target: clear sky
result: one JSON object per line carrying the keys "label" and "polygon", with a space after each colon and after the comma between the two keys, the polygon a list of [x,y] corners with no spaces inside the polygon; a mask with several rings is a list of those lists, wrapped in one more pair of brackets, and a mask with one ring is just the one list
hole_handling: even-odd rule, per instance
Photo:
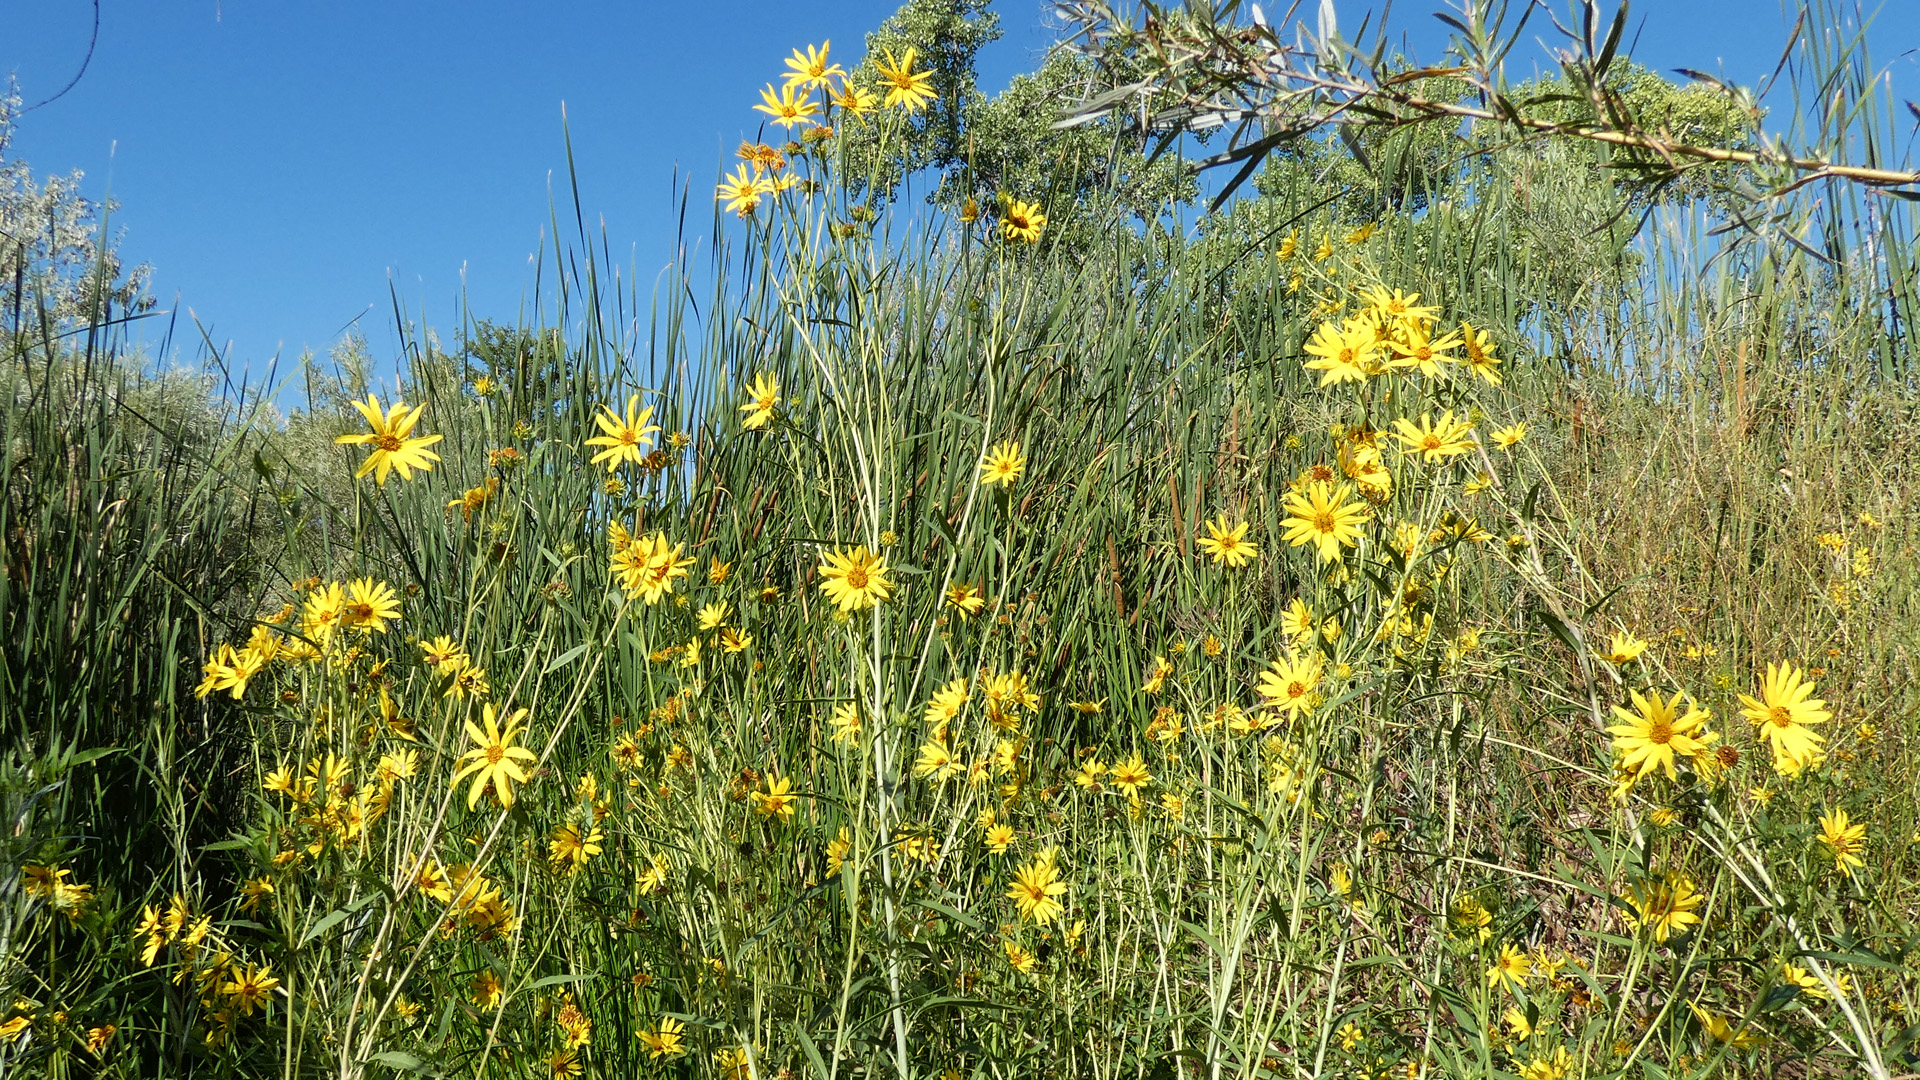
{"label": "clear sky", "polygon": [[[477,313],[513,320],[534,277],[529,261],[549,220],[549,197],[570,212],[560,108],[565,103],[586,214],[646,278],[672,258],[674,169],[691,178],[702,213],[719,167],[754,126],[757,87],[778,76],[792,47],[831,38],[836,59],[857,60],[863,35],[894,9],[898,0],[729,0],[543,0],[326,0],[102,0],[99,42],[84,77],[68,95],[22,118],[13,150],[40,174],[85,169],[87,193],[120,199],[124,256],[156,267],[153,292],[163,306],[190,308],[240,365],[327,347],[356,318],[380,352],[393,344],[389,282],[429,324],[451,328],[463,286]],[[1648,0],[1632,7],[1641,60],[1657,68],[1696,67],[1753,83],[1774,65],[1788,27],[1775,0]],[[93,21],[93,0],[0,0],[0,72],[16,74],[29,105],[56,92],[80,67]],[[991,92],[1036,63],[1053,36],[1045,0],[996,0],[1007,37],[982,58],[982,86]],[[1889,0],[1874,23],[1873,54],[1904,97],[1920,97],[1920,0]],[[1396,24],[1430,27],[1429,3],[1396,5]],[[1342,25],[1352,29],[1371,5],[1341,0]],[[1523,67],[1546,60],[1538,47],[1515,56]],[[1288,0],[1266,0],[1271,15]]]}

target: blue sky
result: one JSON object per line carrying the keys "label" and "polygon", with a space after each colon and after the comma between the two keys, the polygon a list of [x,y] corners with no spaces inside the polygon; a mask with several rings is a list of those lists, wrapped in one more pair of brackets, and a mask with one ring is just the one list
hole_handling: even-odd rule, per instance
{"label": "blue sky", "polygon": [[[84,78],[68,95],[23,118],[12,151],[42,174],[84,168],[90,195],[113,191],[127,259],[152,263],[158,301],[193,311],[238,363],[258,370],[269,357],[324,349],[357,319],[380,353],[394,342],[389,284],[431,325],[452,328],[462,287],[477,313],[513,320],[534,280],[530,261],[549,219],[549,195],[570,211],[560,107],[565,103],[586,214],[647,278],[672,258],[674,168],[691,177],[702,209],[721,162],[754,126],[757,87],[777,77],[792,46],[832,38],[837,58],[857,59],[863,34],[895,9],[897,0],[679,2],[354,0],[308,3],[231,0],[103,0],[99,44]],[[1658,0],[1633,6],[1641,60],[1659,68],[1693,66],[1751,83],[1773,67],[1787,26],[1774,0]],[[29,104],[64,86],[83,59],[93,15],[92,0],[0,0],[0,72],[17,74]],[[982,83],[990,92],[1035,63],[1051,40],[1049,4],[1037,0],[997,0],[1006,37],[982,58]],[[1891,0],[1876,20],[1873,52],[1905,97],[1920,97],[1920,2]],[[1397,25],[1436,25],[1412,4],[1397,5]],[[1353,28],[1370,5],[1341,2],[1342,25]],[[1537,48],[1520,50],[1520,66],[1545,61]]]}

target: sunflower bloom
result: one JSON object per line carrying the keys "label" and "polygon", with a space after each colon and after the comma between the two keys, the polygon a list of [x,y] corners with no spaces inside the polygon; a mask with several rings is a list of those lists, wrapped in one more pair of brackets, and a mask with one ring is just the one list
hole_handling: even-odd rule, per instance
{"label": "sunflower bloom", "polygon": [[785,822],[793,818],[798,796],[792,792],[792,782],[788,777],[768,778],[766,791],[750,791],[755,811],[764,817]]}
{"label": "sunflower bloom", "polygon": [[1048,219],[1037,203],[1029,203],[1016,199],[1011,199],[1001,218],[1003,235],[1009,241],[1036,243]]}
{"label": "sunflower bloom", "polygon": [[270,965],[240,967],[236,965],[229,969],[228,980],[219,985],[219,991],[244,1017],[270,1005],[272,992],[280,985],[280,981],[272,975]]}
{"label": "sunflower bloom", "polygon": [[1797,768],[1811,763],[1819,754],[1823,738],[1809,727],[1832,719],[1824,700],[1812,698],[1815,688],[1812,682],[1804,680],[1802,672],[1791,663],[1770,664],[1762,680],[1762,700],[1740,694],[1743,715],[1761,728],[1760,732],[1770,745],[1777,760]]}
{"label": "sunflower bloom", "polygon": [[1449,457],[1466,454],[1472,451],[1474,444],[1468,437],[1471,433],[1471,424],[1465,421],[1455,421],[1453,411],[1447,410],[1435,421],[1425,414],[1415,423],[1405,419],[1395,420],[1395,436],[1403,445],[1403,453],[1419,456],[1428,463],[1444,462]]}
{"label": "sunflower bloom", "polygon": [[1820,816],[1819,820],[1822,830],[1819,839],[1829,850],[1835,860],[1837,870],[1851,877],[1854,867],[1864,865],[1860,855],[1865,849],[1866,824],[1862,823],[1850,823],[1846,809],[1837,809],[1832,814]]}
{"label": "sunflower bloom", "polygon": [[1359,525],[1369,517],[1366,506],[1347,501],[1352,488],[1343,483],[1337,487],[1315,480],[1302,492],[1289,492],[1284,499],[1289,516],[1281,521],[1286,530],[1285,538],[1292,547],[1313,542],[1323,562],[1340,561],[1343,548],[1357,545],[1361,537]]}
{"label": "sunflower bloom", "polygon": [[1762,1044],[1766,1039],[1757,1029],[1744,1025],[1736,1030],[1728,1020],[1690,1001],[1689,1007],[1696,1019],[1711,1038],[1735,1049],[1746,1049]]}
{"label": "sunflower bloom", "polygon": [[653,444],[651,436],[661,430],[658,426],[649,424],[653,411],[652,406],[639,408],[639,395],[632,395],[627,403],[624,415],[603,404],[594,421],[603,434],[586,440],[584,445],[605,447],[590,459],[590,465],[605,462],[609,473],[615,472],[621,462],[628,461],[638,465],[645,459],[643,449]]}
{"label": "sunflower bloom", "polygon": [[512,783],[526,783],[529,775],[519,763],[537,761],[537,754],[514,743],[526,727],[521,723],[529,710],[519,709],[506,716],[504,731],[492,703],[486,703],[483,710],[482,725],[477,726],[469,719],[463,727],[475,747],[461,756],[451,783],[456,785],[468,776],[474,777],[467,801],[470,810],[477,808],[481,795],[491,786],[502,808],[511,808],[514,798]]}
{"label": "sunflower bloom", "polygon": [[1493,964],[1485,973],[1490,988],[1515,990],[1523,988],[1527,980],[1532,974],[1532,961],[1528,954],[1510,943],[1503,945]]}
{"label": "sunflower bloom", "polygon": [[1270,707],[1283,711],[1291,718],[1312,710],[1314,693],[1323,674],[1318,656],[1308,655],[1284,661],[1276,659],[1259,678],[1256,688]]}
{"label": "sunflower bloom", "polygon": [[1430,337],[1422,320],[1408,319],[1401,324],[1401,336],[1390,343],[1395,355],[1389,366],[1415,368],[1421,375],[1431,378],[1439,378],[1447,375],[1446,366],[1458,362],[1452,351],[1462,346],[1461,339],[1449,333],[1436,340]]}
{"label": "sunflower bloom", "polygon": [[797,125],[812,125],[819,110],[817,105],[808,98],[798,96],[796,85],[789,81],[778,93],[770,83],[760,91],[762,103],[754,106],[754,110],[763,112],[772,118],[772,122],[789,129]]}
{"label": "sunflower bloom", "polygon": [[748,403],[739,407],[740,412],[747,414],[741,426],[746,430],[758,430],[764,428],[772,419],[780,398],[779,385],[771,374],[762,371],[746,389],[750,399]]}
{"label": "sunflower bloom", "polygon": [[765,181],[756,175],[750,175],[746,165],[742,165],[732,174],[725,175],[723,180],[716,188],[716,201],[724,201],[726,210],[737,214],[743,218],[750,216],[756,211],[764,195],[771,193]]}
{"label": "sunflower bloom", "polygon": [[1305,362],[1305,369],[1322,371],[1319,386],[1324,387],[1349,381],[1365,383],[1374,369],[1380,346],[1370,327],[1351,319],[1344,328],[1327,321],[1319,327],[1303,350],[1314,358]]}
{"label": "sunflower bloom", "polygon": [[1245,539],[1249,526],[1245,521],[1232,525],[1224,514],[1206,524],[1208,535],[1198,539],[1197,544],[1214,559],[1215,564],[1237,569],[1256,559],[1259,553],[1257,545]]}
{"label": "sunflower bloom", "polygon": [[377,398],[371,394],[365,402],[354,401],[354,406],[365,418],[372,430],[368,433],[338,436],[334,441],[338,444],[368,445],[374,448],[355,473],[356,480],[374,472],[377,484],[384,485],[391,472],[398,471],[403,481],[411,479],[413,470],[429,472],[440,457],[426,448],[442,441],[442,434],[415,436],[411,434],[425,408],[418,406],[409,411],[403,403],[397,402],[383,414]]}
{"label": "sunflower bloom", "polygon": [[945,605],[956,610],[963,622],[983,609],[985,600],[982,590],[973,584],[962,582],[951,586],[947,591]]}
{"label": "sunflower bloom", "polygon": [[1633,911],[1630,921],[1637,927],[1651,930],[1656,942],[1663,944],[1672,936],[1683,934],[1693,925],[1701,922],[1702,918],[1696,911],[1706,898],[1697,891],[1691,878],[1671,870],[1660,878],[1647,880],[1628,888],[1627,899]]}
{"label": "sunflower bloom", "polygon": [[1026,462],[1018,442],[1006,441],[993,446],[981,460],[979,466],[981,487],[996,484],[1011,487],[1024,472]]}
{"label": "sunflower bloom", "polygon": [[400,604],[392,586],[384,582],[375,582],[371,579],[357,579],[349,584],[348,598],[341,610],[340,626],[371,632],[385,633],[389,622],[400,620]]}
{"label": "sunflower bloom", "polygon": [[1614,737],[1613,748],[1620,756],[1622,767],[1636,770],[1636,779],[1663,768],[1669,779],[1676,779],[1675,762],[1678,756],[1693,758],[1705,751],[1712,740],[1710,734],[1702,730],[1711,714],[1691,706],[1683,716],[1677,709],[1685,694],[1676,691],[1670,700],[1663,701],[1657,691],[1648,698],[1635,689],[1630,694],[1636,713],[1614,705],[1613,711],[1619,723],[1607,729]]}
{"label": "sunflower bloom", "polygon": [[1068,886],[1059,880],[1056,864],[1057,849],[1049,848],[1015,870],[1014,881],[1006,895],[1014,901],[1021,918],[1044,926],[1065,913],[1065,907],[1057,898],[1068,892]]}
{"label": "sunflower bloom", "polygon": [[910,113],[918,111],[932,101],[935,95],[931,85],[932,70],[912,70],[918,50],[908,46],[903,56],[897,59],[891,49],[883,49],[884,61],[876,61],[875,66],[886,91],[883,104],[888,107],[900,106]]}
{"label": "sunflower bloom", "polygon": [[1130,799],[1137,798],[1141,789],[1150,783],[1153,779],[1140,755],[1136,753],[1131,758],[1114,766],[1109,774],[1109,782]]}
{"label": "sunflower bloom", "polygon": [[844,79],[846,72],[840,65],[829,63],[830,40],[817,47],[808,45],[803,53],[798,47],[785,63],[789,71],[783,77],[785,88],[811,90],[830,87],[833,79]]}
{"label": "sunflower bloom", "polygon": [[1634,662],[1648,649],[1648,643],[1625,631],[1612,633],[1607,652],[1600,658],[1611,664],[1618,666]]}
{"label": "sunflower bloom", "polygon": [[865,610],[889,599],[894,586],[887,576],[888,570],[884,556],[872,553],[863,544],[850,551],[826,552],[819,568],[822,590],[842,611],[851,612]]}

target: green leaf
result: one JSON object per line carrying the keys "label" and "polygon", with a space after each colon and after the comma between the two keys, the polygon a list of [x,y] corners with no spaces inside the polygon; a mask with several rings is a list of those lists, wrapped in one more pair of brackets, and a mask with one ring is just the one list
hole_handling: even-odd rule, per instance
{"label": "green leaf", "polygon": [[428,1063],[411,1054],[400,1051],[385,1051],[371,1056],[367,1061],[388,1065],[398,1070],[410,1072],[422,1072]]}
{"label": "green leaf", "polygon": [[543,669],[542,674],[548,674],[570,663],[584,653],[589,647],[592,642],[585,642],[571,649],[550,661]]}
{"label": "green leaf", "polygon": [[536,990],[545,987],[555,985],[570,984],[586,980],[592,977],[592,973],[578,973],[574,974],[563,974],[547,976],[532,983],[528,988]]}

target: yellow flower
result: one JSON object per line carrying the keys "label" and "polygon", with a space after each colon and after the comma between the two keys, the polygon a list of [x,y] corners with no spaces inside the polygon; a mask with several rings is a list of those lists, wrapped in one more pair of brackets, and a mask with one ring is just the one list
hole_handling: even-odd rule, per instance
{"label": "yellow flower", "polygon": [[819,567],[822,591],[844,612],[865,610],[889,599],[894,586],[887,576],[888,570],[885,557],[870,552],[863,544],[850,551],[835,551],[826,553]]}
{"label": "yellow flower", "polygon": [[1016,868],[1013,882],[1006,895],[1014,901],[1021,918],[1044,926],[1064,913],[1064,905],[1056,898],[1068,892],[1068,886],[1059,880],[1056,864],[1057,849],[1048,848],[1030,861]]}
{"label": "yellow flower", "polygon": [[666,595],[672,593],[676,579],[687,577],[694,558],[682,556],[683,545],[669,543],[662,532],[631,540],[623,545],[617,543],[608,565],[627,595],[641,599],[648,605],[653,605]]}
{"label": "yellow flower", "polygon": [[910,112],[916,112],[932,101],[935,95],[931,86],[932,70],[913,71],[913,66],[918,51],[910,46],[898,60],[890,48],[883,50],[884,60],[875,62],[876,69],[887,89],[884,104],[889,107],[898,105]]}
{"label": "yellow flower", "polygon": [[1282,614],[1281,621],[1282,632],[1295,644],[1311,638],[1315,634],[1317,627],[1315,614],[1311,606],[1301,597],[1296,597]]}
{"label": "yellow flower", "polygon": [[980,589],[972,584],[963,582],[949,587],[944,604],[956,610],[963,621],[976,614],[984,607],[985,599]]}
{"label": "yellow flower", "polygon": [[558,826],[549,836],[549,862],[555,871],[578,872],[590,858],[601,853],[602,832],[596,828],[584,832],[580,826],[569,822]]}
{"label": "yellow flower", "polygon": [[1726,1018],[1717,1015],[1696,1003],[1689,1002],[1689,1007],[1695,1017],[1710,1036],[1717,1041],[1728,1045],[1735,1049],[1745,1049],[1762,1044],[1765,1036],[1749,1025],[1744,1025],[1736,1031]]}
{"label": "yellow flower", "polygon": [[1323,674],[1319,656],[1309,654],[1284,660],[1272,660],[1267,671],[1262,673],[1257,683],[1257,689],[1270,707],[1283,711],[1291,718],[1312,710],[1314,693]]}
{"label": "yellow flower", "polygon": [[1524,1012],[1516,1008],[1510,1007],[1503,1012],[1502,1020],[1507,1026],[1510,1038],[1516,1041],[1523,1042],[1531,1038],[1534,1028]]}
{"label": "yellow flower", "polygon": [[470,810],[475,809],[482,794],[491,785],[501,807],[511,807],[514,799],[512,783],[526,783],[528,775],[519,763],[537,761],[537,754],[513,743],[526,728],[521,723],[529,710],[519,709],[505,717],[505,730],[498,723],[494,704],[486,703],[482,719],[484,727],[476,725],[469,719],[463,728],[475,747],[461,756],[458,769],[451,781],[454,786],[470,774],[474,778],[466,801]]}
{"label": "yellow flower", "polygon": [[1490,434],[1496,445],[1503,449],[1510,449],[1523,441],[1527,433],[1527,426],[1525,422],[1518,422],[1510,426],[1493,430]]}
{"label": "yellow flower", "polygon": [[1016,972],[1031,976],[1035,974],[1037,966],[1037,958],[1012,940],[1003,941],[1003,948],[1009,964]]}
{"label": "yellow flower", "polygon": [[87,1034],[87,1048],[96,1055],[102,1054],[117,1031],[116,1025],[106,1024],[88,1029]]}
{"label": "yellow flower", "polygon": [[548,1068],[548,1075],[559,1080],[569,1080],[583,1075],[584,1067],[576,1050],[564,1047],[554,1049],[544,1060]]}
{"label": "yellow flower", "polygon": [[719,641],[724,652],[731,654],[741,652],[751,646],[753,637],[732,627],[724,627],[719,636]]}
{"label": "yellow flower", "polygon": [[1305,362],[1304,368],[1323,372],[1318,385],[1323,387],[1349,381],[1364,383],[1377,367],[1376,358],[1380,345],[1371,328],[1361,320],[1350,320],[1342,327],[1329,321],[1322,324],[1304,348],[1305,352],[1314,358]]}
{"label": "yellow flower", "polygon": [[1565,1046],[1558,1046],[1548,1056],[1534,1058],[1519,1070],[1520,1080],[1565,1080],[1572,1070],[1574,1064]]}
{"label": "yellow flower", "polygon": [[1424,320],[1409,318],[1400,323],[1400,336],[1389,344],[1397,355],[1389,364],[1394,367],[1413,367],[1421,374],[1430,378],[1439,378],[1446,374],[1444,365],[1457,362],[1451,351],[1462,344],[1460,339],[1450,334],[1436,340],[1432,339],[1425,328]]}
{"label": "yellow flower", "polygon": [[1162,656],[1156,655],[1154,659],[1154,666],[1142,686],[1142,692],[1151,695],[1157,695],[1162,692],[1166,679],[1173,673],[1173,666]]}
{"label": "yellow flower", "polygon": [[739,411],[747,415],[741,424],[744,430],[758,430],[766,426],[772,419],[780,400],[780,391],[778,383],[770,373],[760,372],[746,390],[750,399],[748,403],[739,407]]}
{"label": "yellow flower", "polygon": [[412,436],[412,432],[424,410],[424,406],[416,407],[409,412],[403,403],[397,402],[383,414],[377,398],[371,393],[366,402],[352,402],[367,421],[371,429],[369,433],[338,436],[334,441],[338,444],[368,445],[374,447],[355,473],[356,480],[374,472],[377,483],[383,485],[391,472],[398,471],[402,480],[410,480],[414,469],[426,473],[440,457],[426,448],[442,441],[443,435]]}
{"label": "yellow flower", "polygon": [[1449,911],[1449,922],[1454,932],[1466,936],[1471,936],[1483,942],[1491,937],[1492,914],[1474,896],[1462,896],[1455,901]]}
{"label": "yellow flower", "polygon": [[1097,715],[1104,712],[1105,698],[1097,700],[1079,701],[1070,701],[1067,706],[1073,710],[1084,715]]}
{"label": "yellow flower", "polygon": [[1818,819],[1823,831],[1819,838],[1834,857],[1837,870],[1851,877],[1854,867],[1864,865],[1859,855],[1866,847],[1865,839],[1866,827],[1865,823],[1850,823],[1846,809],[1838,809]]}
{"label": "yellow flower", "polygon": [[1012,826],[1003,823],[990,826],[983,833],[983,843],[991,853],[997,855],[1005,854],[1016,838],[1016,833]]}
{"label": "yellow flower", "polygon": [[969,699],[968,681],[962,677],[950,681],[933,695],[925,711],[924,719],[927,723],[943,727],[954,719]]}
{"label": "yellow flower", "polygon": [[670,1017],[662,1016],[656,1032],[641,1031],[638,1035],[648,1048],[650,1060],[662,1057],[677,1057],[685,1052],[684,1025]]}
{"label": "yellow flower", "polygon": [[605,447],[590,459],[590,464],[606,464],[609,473],[615,472],[621,462],[626,461],[639,465],[644,459],[643,448],[653,444],[652,435],[662,430],[656,425],[649,424],[653,411],[653,407],[639,408],[639,395],[629,397],[624,416],[603,403],[594,419],[602,435],[585,440],[585,445]]}
{"label": "yellow flower", "polygon": [[785,62],[789,72],[783,76],[786,88],[799,88],[809,90],[821,88],[830,88],[832,79],[845,77],[845,71],[839,64],[829,64],[830,41],[821,44],[817,49],[813,46],[807,46],[804,53],[796,47],[791,57]]}
{"label": "yellow flower", "polygon": [[1818,1000],[1830,1000],[1830,994],[1822,982],[1807,969],[1788,963],[1783,963],[1782,979],[1786,984],[1796,987],[1799,993]]}
{"label": "yellow flower", "polygon": [[1131,758],[1114,766],[1111,771],[1110,778],[1112,785],[1130,799],[1137,799],[1141,788],[1149,784],[1153,779],[1140,755],[1136,753]]}
{"label": "yellow flower", "polygon": [[943,740],[935,739],[923,744],[919,750],[913,771],[915,776],[942,782],[958,774],[962,767]]}
{"label": "yellow flower", "polygon": [[1607,653],[1600,658],[1614,665],[1623,665],[1635,661],[1648,647],[1648,643],[1637,638],[1630,633],[1622,631],[1612,634]]}
{"label": "yellow flower", "polygon": [[1447,410],[1435,421],[1428,415],[1421,416],[1417,424],[1404,418],[1395,421],[1395,436],[1403,445],[1403,453],[1420,456],[1429,463],[1441,462],[1449,457],[1470,453],[1474,445],[1470,438],[1471,424],[1465,421],[1455,421],[1453,411]]}
{"label": "yellow flower", "polygon": [[385,633],[389,622],[400,620],[400,604],[392,585],[363,578],[354,580],[349,587],[349,596],[342,608],[339,622],[341,627]]}
{"label": "yellow flower", "polygon": [[794,125],[810,125],[814,123],[813,117],[818,114],[818,107],[811,99],[797,96],[797,87],[790,80],[777,94],[771,83],[761,90],[762,103],[754,106],[754,110],[763,112],[772,118],[772,122],[790,130]]}
{"label": "yellow flower", "polygon": [[792,793],[791,779],[768,777],[765,792],[755,791],[749,793],[756,812],[764,817],[777,819],[782,822],[790,821],[793,817],[798,796]]}
{"label": "yellow flower", "polygon": [[730,614],[730,605],[723,601],[713,603],[702,606],[697,616],[698,628],[703,631],[713,630],[724,625]]}
{"label": "yellow flower", "polygon": [[1291,547],[1313,542],[1323,562],[1340,561],[1343,548],[1357,545],[1361,537],[1359,524],[1367,519],[1368,511],[1363,505],[1346,501],[1352,489],[1344,483],[1335,488],[1325,482],[1315,481],[1302,493],[1287,493],[1284,505],[1290,515],[1281,522],[1286,530],[1285,536]]}
{"label": "yellow flower", "polygon": [[1001,218],[1003,234],[1007,240],[1035,244],[1048,220],[1037,203],[1027,203],[1016,198],[1011,199]]}
{"label": "yellow flower", "polygon": [[1247,522],[1231,524],[1224,514],[1216,519],[1205,524],[1209,535],[1198,539],[1199,546],[1212,557],[1217,566],[1223,564],[1231,568],[1238,568],[1259,557],[1257,545],[1245,539],[1249,526]]}
{"label": "yellow flower", "polygon": [[1467,362],[1471,370],[1491,385],[1500,385],[1502,381],[1497,369],[1502,361],[1493,354],[1494,347],[1489,336],[1483,331],[1477,331],[1469,324],[1463,322],[1461,328],[1462,342],[1467,354]]}
{"label": "yellow flower", "polygon": [[1670,870],[1660,878],[1650,878],[1629,887],[1626,897],[1634,913],[1629,919],[1636,927],[1650,929],[1656,942],[1664,944],[1670,936],[1685,933],[1691,925],[1701,923],[1702,917],[1694,912],[1704,901],[1704,896],[1697,892],[1691,878]]}
{"label": "yellow flower", "polygon": [[1504,988],[1514,990],[1522,988],[1532,973],[1532,963],[1528,954],[1510,943],[1503,945],[1492,966],[1486,972],[1489,987],[1495,989]]}
{"label": "yellow flower", "polygon": [[464,520],[471,521],[473,514],[484,508],[498,492],[499,482],[498,477],[488,477],[482,485],[467,489],[459,499],[448,502],[447,510],[461,509]]}
{"label": "yellow flower", "polygon": [[1802,672],[1791,663],[1769,664],[1762,680],[1762,701],[1740,694],[1743,715],[1761,728],[1761,734],[1771,745],[1777,762],[1784,762],[1796,768],[1810,764],[1819,753],[1823,737],[1810,730],[1808,726],[1831,720],[1823,699],[1813,699],[1814,684],[1803,680]]}
{"label": "yellow flower", "polygon": [[734,173],[727,175],[716,188],[716,201],[725,200],[725,210],[735,213],[744,218],[756,211],[764,195],[770,192],[768,185],[758,175],[750,175],[748,166],[742,165],[737,168]]}
{"label": "yellow flower", "polygon": [[1005,441],[992,447],[978,465],[981,475],[979,483],[983,486],[998,484],[1011,487],[1023,473],[1026,463],[1019,444],[1014,441]]}
{"label": "yellow flower", "polygon": [[1702,729],[1709,716],[1708,712],[1690,706],[1685,715],[1680,715],[1677,707],[1685,695],[1677,691],[1665,702],[1656,691],[1650,698],[1633,689],[1630,693],[1637,714],[1613,705],[1613,712],[1619,723],[1607,729],[1614,737],[1613,748],[1626,768],[1637,768],[1636,779],[1663,768],[1669,779],[1677,778],[1675,767],[1676,755],[1691,758],[1703,752],[1713,739]]}
{"label": "yellow flower", "polygon": [[17,1042],[31,1026],[32,1020],[26,1015],[17,1015],[0,1024],[0,1039],[9,1042]]}
{"label": "yellow flower", "polygon": [[874,109],[878,103],[878,97],[871,91],[854,85],[844,77],[838,89],[829,91],[829,99],[834,106],[842,109],[856,117],[863,117]]}
{"label": "yellow flower", "polygon": [[251,1016],[255,1010],[270,1005],[272,991],[280,985],[280,981],[271,974],[270,965],[240,967],[236,965],[229,969],[229,980],[219,985],[219,992],[244,1016]]}

